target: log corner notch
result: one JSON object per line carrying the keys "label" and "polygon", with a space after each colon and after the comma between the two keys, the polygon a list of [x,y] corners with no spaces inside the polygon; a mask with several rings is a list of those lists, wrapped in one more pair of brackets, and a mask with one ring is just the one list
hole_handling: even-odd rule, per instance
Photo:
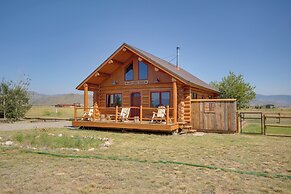
{"label": "log corner notch", "polygon": [[177,86],[176,79],[172,78],[173,90],[173,119],[174,117],[173,121],[175,125],[177,122]]}
{"label": "log corner notch", "polygon": [[84,112],[88,113],[88,84],[86,83],[83,85],[84,89]]}

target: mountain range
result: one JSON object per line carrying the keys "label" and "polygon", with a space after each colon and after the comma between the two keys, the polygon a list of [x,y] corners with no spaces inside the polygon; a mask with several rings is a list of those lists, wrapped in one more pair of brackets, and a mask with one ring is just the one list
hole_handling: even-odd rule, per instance
{"label": "mountain range", "polygon": [[[30,92],[30,103],[33,105],[49,105],[64,104],[68,104],[79,103],[83,104],[84,101],[83,94],[76,94],[72,93],[68,94],[50,95],[42,94],[35,92]],[[273,104],[278,107],[291,107],[291,95],[265,95],[257,94],[255,100],[251,101],[251,103],[250,103],[252,106],[259,105]],[[89,95],[89,104],[91,107],[93,97],[92,95]]]}
{"label": "mountain range", "polygon": [[277,107],[291,107],[291,95],[265,95],[257,94],[256,97],[256,99],[251,102],[251,105],[255,106],[256,105],[261,105],[272,104],[276,106]]}
{"label": "mountain range", "polygon": [[[78,103],[82,104],[84,103],[84,99],[83,94],[74,94],[72,93],[68,94],[50,95],[42,94],[35,92],[29,92],[30,96],[30,104],[35,105],[48,105],[65,104],[69,104]],[[93,100],[92,102],[93,96],[91,95],[89,95],[89,105],[92,106],[93,102]]]}

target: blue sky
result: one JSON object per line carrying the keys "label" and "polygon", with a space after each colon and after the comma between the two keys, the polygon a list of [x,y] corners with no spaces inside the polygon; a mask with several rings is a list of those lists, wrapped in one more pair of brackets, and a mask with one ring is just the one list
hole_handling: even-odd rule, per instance
{"label": "blue sky", "polygon": [[23,74],[28,74],[31,79],[30,90],[46,94],[76,93],[75,87],[124,42],[142,49],[167,60],[173,59],[177,45],[181,46],[180,55],[180,63],[182,67],[206,82],[219,80],[231,71],[237,74],[243,74],[246,81],[257,87],[256,92],[260,94],[291,94],[291,0],[241,0],[223,0],[179,1],[166,0],[123,1],[73,0],[0,0],[0,77],[9,80],[19,80],[23,78]]}

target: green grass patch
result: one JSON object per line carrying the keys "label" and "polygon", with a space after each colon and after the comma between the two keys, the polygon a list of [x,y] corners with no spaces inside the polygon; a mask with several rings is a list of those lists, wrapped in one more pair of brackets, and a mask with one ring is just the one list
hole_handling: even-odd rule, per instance
{"label": "green grass patch", "polygon": [[39,132],[33,131],[29,133],[27,133],[19,132],[13,136],[12,140],[20,143],[24,145],[28,145],[34,147],[58,148],[74,148],[85,149],[97,147],[103,142],[101,140],[92,136],[90,137],[75,136],[63,134],[55,134],[43,132]]}
{"label": "green grass patch", "polygon": [[261,134],[261,128],[260,124],[255,123],[251,123],[246,125],[243,127],[242,133],[252,133]]}

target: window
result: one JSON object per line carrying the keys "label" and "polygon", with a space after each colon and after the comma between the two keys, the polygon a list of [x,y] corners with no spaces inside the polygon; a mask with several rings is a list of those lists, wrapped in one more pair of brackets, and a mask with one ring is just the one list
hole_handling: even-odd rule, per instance
{"label": "window", "polygon": [[139,63],[139,80],[147,80],[148,78],[148,65],[141,61]]}
{"label": "window", "polygon": [[191,92],[191,99],[197,99],[197,93],[193,92]]}
{"label": "window", "polygon": [[215,104],[212,102],[205,102],[204,105],[204,112],[214,112],[215,108]]}
{"label": "window", "polygon": [[126,68],[125,75],[125,79],[126,81],[130,81],[133,80],[133,64],[132,63]]}
{"label": "window", "polygon": [[170,106],[170,92],[151,92],[151,107],[166,106]]}
{"label": "window", "polygon": [[122,106],[122,94],[107,94],[106,97],[106,106],[109,107]]}

